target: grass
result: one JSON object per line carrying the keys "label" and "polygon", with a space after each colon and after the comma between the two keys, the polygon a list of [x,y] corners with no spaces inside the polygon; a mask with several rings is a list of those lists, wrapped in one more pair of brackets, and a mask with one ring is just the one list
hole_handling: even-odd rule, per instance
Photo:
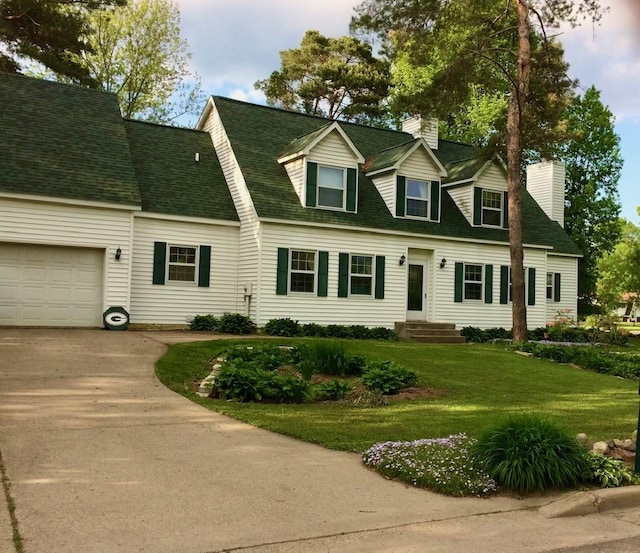
{"label": "grass", "polygon": [[[161,381],[171,389],[208,408],[257,426],[334,449],[361,452],[377,442],[402,441],[442,437],[463,432],[473,437],[479,436],[515,412],[542,411],[552,420],[562,424],[572,433],[586,432],[591,440],[625,437],[636,427],[638,411],[638,382],[598,374],[553,362],[518,355],[498,345],[427,345],[405,342],[347,341],[349,353],[363,355],[374,361],[390,360],[414,370],[421,385],[433,387],[443,393],[436,398],[399,402],[372,409],[351,407],[329,403],[293,405],[267,404],[244,404],[198,397],[192,389],[193,380],[209,373],[207,362],[222,351],[239,344],[249,345],[266,342],[257,340],[203,342],[173,345],[157,365],[156,372]],[[276,343],[292,345],[306,340],[281,338]]]}

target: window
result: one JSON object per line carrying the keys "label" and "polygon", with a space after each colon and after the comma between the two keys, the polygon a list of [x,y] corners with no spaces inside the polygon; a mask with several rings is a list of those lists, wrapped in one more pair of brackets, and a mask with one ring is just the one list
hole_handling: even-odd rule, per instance
{"label": "window", "polygon": [[481,221],[482,225],[495,226],[500,227],[502,224],[502,199],[503,195],[501,192],[497,192],[486,190],[482,190],[482,217]]}
{"label": "window", "polygon": [[316,251],[291,250],[290,271],[290,292],[314,293],[315,289]]}
{"label": "window", "polygon": [[406,215],[409,216],[425,218],[429,218],[428,199],[428,182],[406,179]]}
{"label": "window", "polygon": [[350,264],[350,291],[351,295],[360,295],[371,296],[373,291],[373,256],[363,255],[351,255]]}
{"label": "window", "polygon": [[168,281],[181,282],[195,282],[196,276],[196,269],[197,247],[169,246]]}
{"label": "window", "polygon": [[550,272],[546,273],[546,297],[549,301],[550,300],[554,299],[554,273],[548,273]]}
{"label": "window", "polygon": [[346,187],[345,184],[345,170],[340,168],[336,168],[324,166],[318,166],[318,196],[317,205],[321,207],[327,207],[339,209],[344,209],[344,200]]}
{"label": "window", "polygon": [[464,264],[464,300],[482,300],[482,281],[483,265],[478,265]]}

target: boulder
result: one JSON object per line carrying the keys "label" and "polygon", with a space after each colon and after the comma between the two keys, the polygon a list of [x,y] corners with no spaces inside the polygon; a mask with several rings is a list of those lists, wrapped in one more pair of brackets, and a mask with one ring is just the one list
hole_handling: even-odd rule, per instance
{"label": "boulder", "polygon": [[588,436],[584,433],[581,433],[577,434],[576,439],[580,445],[587,449],[591,449],[591,444],[589,443]]}
{"label": "boulder", "polygon": [[625,446],[625,442],[622,440],[617,439],[613,439],[613,447],[618,448],[624,448]]}
{"label": "boulder", "polygon": [[598,454],[603,455],[607,454],[610,450],[609,445],[605,442],[601,441],[599,442],[595,442],[593,445],[593,451]]}
{"label": "boulder", "polygon": [[629,439],[624,441],[623,446],[624,449],[631,452],[635,452],[636,450],[636,443]]}
{"label": "boulder", "polygon": [[631,440],[635,443],[637,444],[637,430],[634,430],[631,436]]}

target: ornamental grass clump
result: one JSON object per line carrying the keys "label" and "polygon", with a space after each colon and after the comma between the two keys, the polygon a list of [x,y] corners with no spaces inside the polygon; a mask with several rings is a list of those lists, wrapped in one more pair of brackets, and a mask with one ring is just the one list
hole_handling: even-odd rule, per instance
{"label": "ornamental grass clump", "polygon": [[387,477],[398,480],[453,496],[483,495],[496,491],[497,487],[496,482],[484,471],[471,453],[475,440],[468,437],[463,432],[444,438],[419,440],[404,442],[386,442],[376,444],[363,453],[364,464]]}
{"label": "ornamental grass clump", "polygon": [[584,449],[567,431],[539,415],[527,414],[512,417],[483,436],[473,448],[473,452],[479,460],[483,469],[495,479],[500,486],[522,494],[535,491],[543,491],[550,488],[564,488],[575,487],[583,481],[588,468]]}

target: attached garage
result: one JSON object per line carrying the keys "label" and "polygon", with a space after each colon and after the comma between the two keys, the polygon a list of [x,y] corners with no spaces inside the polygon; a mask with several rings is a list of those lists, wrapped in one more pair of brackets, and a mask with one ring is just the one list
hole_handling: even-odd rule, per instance
{"label": "attached garage", "polygon": [[103,270],[105,250],[85,248],[6,243],[0,242],[0,325],[95,327],[102,326],[103,296]]}

